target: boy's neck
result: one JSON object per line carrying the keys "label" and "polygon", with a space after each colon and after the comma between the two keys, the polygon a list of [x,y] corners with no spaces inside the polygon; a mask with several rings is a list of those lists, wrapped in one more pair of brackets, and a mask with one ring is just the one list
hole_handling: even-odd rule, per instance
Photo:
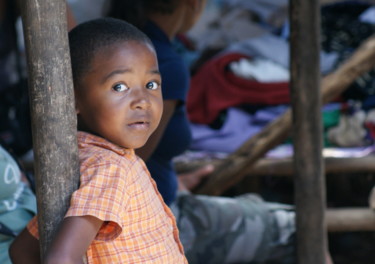
{"label": "boy's neck", "polygon": [[[100,135],[90,132],[82,130],[79,130],[76,132],[84,134],[88,134],[92,137],[96,137],[106,141],[107,142],[111,144],[117,148],[122,149],[124,151],[129,152],[127,151],[134,152],[135,152],[135,150],[131,148],[127,148],[122,146],[120,146],[112,142],[106,138],[105,138]],[[87,137],[86,135],[85,137]]]}

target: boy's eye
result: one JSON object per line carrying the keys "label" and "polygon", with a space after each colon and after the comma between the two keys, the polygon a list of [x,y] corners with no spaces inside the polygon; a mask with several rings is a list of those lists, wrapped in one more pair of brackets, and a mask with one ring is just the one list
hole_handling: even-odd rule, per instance
{"label": "boy's eye", "polygon": [[118,92],[121,92],[129,89],[125,84],[121,83],[117,84],[112,87],[113,89],[114,90]]}
{"label": "boy's eye", "polygon": [[152,90],[156,90],[159,86],[159,84],[155,81],[151,81],[153,82],[149,82],[146,84],[146,88]]}

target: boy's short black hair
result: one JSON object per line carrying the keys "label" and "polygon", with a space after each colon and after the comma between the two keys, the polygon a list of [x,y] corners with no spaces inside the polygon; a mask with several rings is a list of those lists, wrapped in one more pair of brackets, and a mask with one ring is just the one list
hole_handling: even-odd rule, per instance
{"label": "boy's short black hair", "polygon": [[119,42],[130,41],[137,41],[147,43],[153,47],[152,43],[148,37],[134,26],[122,20],[111,18],[98,18],[100,19],[91,20],[78,25],[69,32],[69,42],[72,68],[74,87],[79,86],[82,77],[90,68],[92,59],[94,58],[96,53],[103,48],[110,46]]}

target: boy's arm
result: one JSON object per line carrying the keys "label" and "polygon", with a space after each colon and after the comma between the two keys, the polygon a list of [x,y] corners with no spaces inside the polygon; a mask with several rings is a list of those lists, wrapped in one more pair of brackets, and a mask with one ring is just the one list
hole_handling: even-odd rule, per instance
{"label": "boy's arm", "polygon": [[[83,263],[83,257],[92,241],[98,232],[103,222],[97,218],[92,216],[83,216],[79,217],[68,217],[64,219],[59,230],[58,231],[55,238],[52,242],[50,250],[47,253],[44,263],[63,263],[67,264],[72,263]],[[30,233],[26,228],[17,237],[11,245],[9,252],[11,259],[14,264],[34,264],[41,263],[39,241],[34,237]]]}
{"label": "boy's arm", "polygon": [[57,233],[46,256],[45,263],[63,263],[67,264],[72,263],[83,263],[83,258],[89,246],[94,239],[103,223],[104,222],[95,217],[91,216],[75,216],[65,218],[62,223],[60,228]]}
{"label": "boy's arm", "polygon": [[9,254],[13,264],[37,264],[41,263],[40,258],[40,253],[39,242],[36,238],[31,235],[29,231],[25,228],[15,239],[11,245],[9,250]]}

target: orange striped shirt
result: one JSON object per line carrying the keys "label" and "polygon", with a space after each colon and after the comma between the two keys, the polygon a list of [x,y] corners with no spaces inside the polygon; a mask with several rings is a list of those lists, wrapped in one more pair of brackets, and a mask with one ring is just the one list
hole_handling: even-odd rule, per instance
{"label": "orange striped shirt", "polygon": [[[73,193],[70,206],[65,217],[90,215],[96,217],[104,222],[96,237],[90,245],[86,254],[88,263],[112,264],[117,263],[137,263],[170,264],[187,263],[179,237],[178,231],[174,216],[164,202],[143,161],[135,155],[134,150],[122,148],[113,144],[102,138],[83,132],[78,132],[78,140],[81,176],[80,188]],[[36,217],[28,226],[29,232],[38,238]]]}

